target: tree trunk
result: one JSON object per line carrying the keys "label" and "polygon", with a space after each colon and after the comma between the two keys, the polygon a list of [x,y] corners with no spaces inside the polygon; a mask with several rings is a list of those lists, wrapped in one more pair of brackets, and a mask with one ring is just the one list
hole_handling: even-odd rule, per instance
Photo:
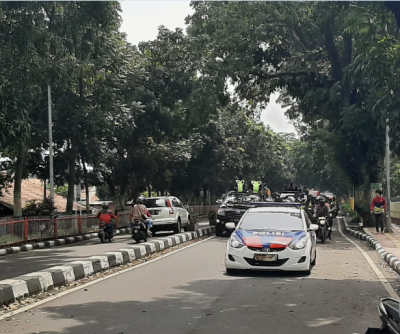
{"label": "tree trunk", "polygon": [[84,97],[83,76],[82,69],[81,74],[79,78],[79,105],[76,116],[74,114],[74,119],[72,132],[71,145],[69,155],[69,164],[68,187],[67,206],[66,210],[68,214],[73,214],[73,207],[76,176],[75,166],[77,153],[79,134],[79,129],[80,115],[82,114],[84,105]]}
{"label": "tree trunk", "polygon": [[330,61],[332,74],[333,78],[337,81],[342,81],[342,71],[340,59],[335,43],[335,40],[333,32],[333,27],[335,17],[332,12],[332,14],[330,17],[325,23],[323,27],[324,38],[325,40],[325,45],[328,55]]}
{"label": "tree trunk", "polygon": [[43,189],[44,191],[43,196],[43,200],[45,201],[47,197],[47,190],[46,188],[47,184],[47,180],[45,179],[43,180],[44,184],[44,189]]}
{"label": "tree trunk", "polygon": [[66,210],[67,214],[73,214],[74,192],[75,194],[75,163],[76,151],[75,146],[72,142],[75,140],[72,140],[69,155],[69,162],[68,169],[69,167],[68,178],[68,186],[67,201],[67,205]]}
{"label": "tree trunk", "polygon": [[14,188],[14,217],[21,217],[22,215],[22,202],[21,197],[22,181],[22,177],[24,168],[25,160],[25,152],[24,143],[22,142],[19,147],[17,159],[15,167]]}
{"label": "tree trunk", "polygon": [[83,156],[82,152],[81,155],[81,159],[83,167],[84,177],[84,181],[86,197],[86,213],[89,213],[90,211],[90,200],[89,195],[90,197],[89,191],[88,174],[87,170]]}
{"label": "tree trunk", "polygon": [[111,197],[115,197],[116,195],[116,188],[111,178],[107,175],[106,177],[105,175],[105,179],[109,189]]}
{"label": "tree trunk", "polygon": [[126,204],[126,192],[128,185],[128,183],[129,181],[127,176],[123,177],[123,178],[119,188],[120,188],[119,197],[119,202],[120,210],[124,211]]}

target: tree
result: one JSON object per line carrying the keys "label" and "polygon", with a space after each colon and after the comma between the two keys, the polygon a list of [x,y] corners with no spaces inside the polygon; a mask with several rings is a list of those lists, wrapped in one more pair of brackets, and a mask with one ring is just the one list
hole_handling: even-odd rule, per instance
{"label": "tree", "polygon": [[14,213],[17,217],[22,215],[21,193],[21,185],[28,151],[31,147],[32,139],[40,134],[35,130],[34,123],[36,119],[41,118],[44,94],[43,93],[42,76],[45,65],[45,44],[48,40],[48,33],[46,29],[46,18],[43,12],[43,6],[47,7],[50,5],[34,2],[1,2],[0,7],[0,14],[2,18],[0,25],[0,43],[2,51],[0,57],[0,84],[2,88],[0,94],[0,117],[1,147],[3,156],[9,157],[14,163]]}
{"label": "tree", "polygon": [[319,3],[299,2],[295,3],[263,2],[191,2],[195,12],[188,20],[189,26],[188,31],[196,46],[204,50],[208,57],[207,66],[214,68],[218,62],[219,72],[235,84],[235,92],[241,100],[246,100],[250,106],[259,107],[269,102],[269,96],[277,90],[281,92],[284,105],[290,107],[286,114],[293,120],[300,120],[314,131],[323,128],[331,134],[327,139],[338,164],[357,187],[377,180],[379,166],[384,152],[383,148],[384,133],[383,128],[378,126],[367,98],[370,87],[354,75],[353,63],[358,55],[351,33],[347,31],[344,23],[350,3]]}

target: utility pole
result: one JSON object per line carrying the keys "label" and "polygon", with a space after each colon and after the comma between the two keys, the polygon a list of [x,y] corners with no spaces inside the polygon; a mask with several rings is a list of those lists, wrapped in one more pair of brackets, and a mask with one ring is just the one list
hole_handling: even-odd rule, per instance
{"label": "utility pole", "polygon": [[49,140],[49,166],[50,172],[49,170],[50,180],[50,197],[53,204],[54,206],[54,177],[53,156],[53,148],[52,127],[52,122],[51,93],[51,87],[52,86],[48,85],[48,118]]}
{"label": "utility pole", "polygon": [[386,179],[387,189],[386,193],[387,207],[386,228],[386,232],[391,233],[392,233],[391,223],[390,202],[390,149],[389,128],[389,119],[386,119]]}

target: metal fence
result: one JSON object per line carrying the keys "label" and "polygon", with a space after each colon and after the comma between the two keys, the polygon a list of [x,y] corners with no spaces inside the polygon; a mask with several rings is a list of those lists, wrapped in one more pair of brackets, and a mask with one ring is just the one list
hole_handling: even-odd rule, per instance
{"label": "metal fence", "polygon": [[395,202],[391,201],[390,206],[390,214],[392,222],[396,224],[400,224],[400,202]]}
{"label": "metal fence", "polygon": [[211,211],[217,211],[219,207],[219,205],[200,205],[198,206],[190,206],[188,211],[189,211],[190,214],[194,216],[198,216],[209,215],[207,214]]}
{"label": "metal fence", "polygon": [[[0,247],[9,246],[26,243],[32,241],[40,241],[52,239],[56,239],[60,237],[74,236],[98,231],[98,218],[92,214],[84,214],[80,215],[60,215],[56,217],[37,217],[11,218],[0,220]],[[217,210],[219,206],[215,205],[201,205],[197,206],[191,206],[188,210],[191,215],[196,216],[206,215],[213,210]],[[122,228],[129,227],[130,217],[130,211],[122,211],[117,213],[116,228]]]}

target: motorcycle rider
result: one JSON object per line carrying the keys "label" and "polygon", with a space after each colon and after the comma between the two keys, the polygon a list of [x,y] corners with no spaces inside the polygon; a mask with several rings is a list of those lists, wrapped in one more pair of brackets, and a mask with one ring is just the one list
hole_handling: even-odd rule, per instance
{"label": "motorcycle rider", "polygon": [[109,209],[109,205],[104,202],[102,205],[102,211],[100,211],[97,215],[97,219],[98,217],[99,221],[105,223],[110,233],[113,234],[114,232],[114,225],[112,220],[118,219],[117,218]]}
{"label": "motorcycle rider", "polygon": [[328,207],[327,207],[325,198],[321,197],[319,201],[319,205],[316,207],[315,212],[315,216],[317,220],[319,217],[323,217],[327,218],[328,223],[330,228],[328,235],[328,237],[331,241],[332,225],[332,223],[330,219],[328,219],[330,216]]}
{"label": "motorcycle rider", "polygon": [[150,229],[153,225],[152,221],[147,217],[151,217],[151,215],[144,204],[144,196],[139,196],[137,200],[136,199],[136,203],[132,209],[131,214],[131,218],[132,222],[135,220],[139,220],[145,224],[146,224],[148,236],[152,236]]}

